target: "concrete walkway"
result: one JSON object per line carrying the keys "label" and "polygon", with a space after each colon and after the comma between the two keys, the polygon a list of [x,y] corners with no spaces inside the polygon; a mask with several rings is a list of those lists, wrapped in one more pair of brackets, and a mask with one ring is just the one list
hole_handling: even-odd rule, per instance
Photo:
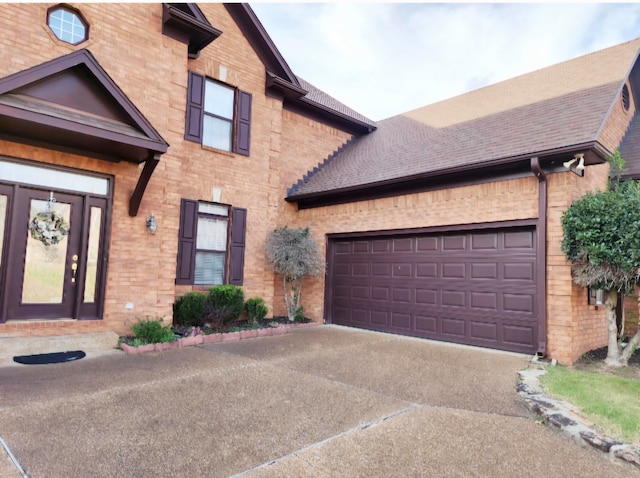
{"label": "concrete walkway", "polygon": [[[252,477],[552,477],[639,476],[633,469],[611,462],[594,450],[580,447],[554,430],[540,424],[525,410],[515,390],[516,374],[527,365],[530,357],[329,326],[296,330],[285,335],[137,355],[109,354],[63,364],[0,367],[0,435],[29,477]],[[10,477],[2,466],[10,461],[1,457],[0,476]]]}

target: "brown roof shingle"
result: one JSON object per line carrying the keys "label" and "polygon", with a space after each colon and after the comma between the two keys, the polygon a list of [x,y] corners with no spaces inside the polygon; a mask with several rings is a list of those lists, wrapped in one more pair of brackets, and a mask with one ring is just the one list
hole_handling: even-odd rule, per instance
{"label": "brown roof shingle", "polygon": [[612,106],[637,57],[640,39],[631,41],[486,87],[378,122],[376,131],[353,141],[338,155],[289,191],[289,198],[326,193],[333,191],[371,187],[379,183],[433,173],[525,155],[534,155],[596,140]]}

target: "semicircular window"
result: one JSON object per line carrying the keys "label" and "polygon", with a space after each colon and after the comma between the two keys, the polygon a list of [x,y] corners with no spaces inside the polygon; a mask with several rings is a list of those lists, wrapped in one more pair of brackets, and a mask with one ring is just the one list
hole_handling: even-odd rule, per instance
{"label": "semicircular window", "polygon": [[57,5],[48,9],[47,16],[47,24],[56,37],[62,41],[75,45],[84,41],[88,38],[89,25],[79,12],[69,7],[61,5]]}

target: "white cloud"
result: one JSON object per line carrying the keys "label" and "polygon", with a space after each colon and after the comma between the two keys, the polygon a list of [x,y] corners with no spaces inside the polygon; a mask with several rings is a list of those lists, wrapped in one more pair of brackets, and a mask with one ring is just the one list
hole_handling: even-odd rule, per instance
{"label": "white cloud", "polygon": [[256,3],[252,7],[289,65],[295,73],[366,116],[378,120],[484,86],[632,39],[640,36],[640,4],[607,4],[603,3],[565,4],[512,4],[348,3],[278,4]]}

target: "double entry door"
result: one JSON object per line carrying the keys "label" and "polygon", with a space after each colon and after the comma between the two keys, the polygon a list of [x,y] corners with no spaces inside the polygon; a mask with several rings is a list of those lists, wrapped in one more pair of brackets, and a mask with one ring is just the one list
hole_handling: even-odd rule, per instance
{"label": "double entry door", "polygon": [[96,319],[101,317],[104,291],[105,254],[104,245],[107,199],[88,194],[64,192],[49,188],[0,184],[0,228],[0,240],[4,236],[4,244],[0,244],[4,264],[0,264],[2,273],[1,321],[39,319]]}

